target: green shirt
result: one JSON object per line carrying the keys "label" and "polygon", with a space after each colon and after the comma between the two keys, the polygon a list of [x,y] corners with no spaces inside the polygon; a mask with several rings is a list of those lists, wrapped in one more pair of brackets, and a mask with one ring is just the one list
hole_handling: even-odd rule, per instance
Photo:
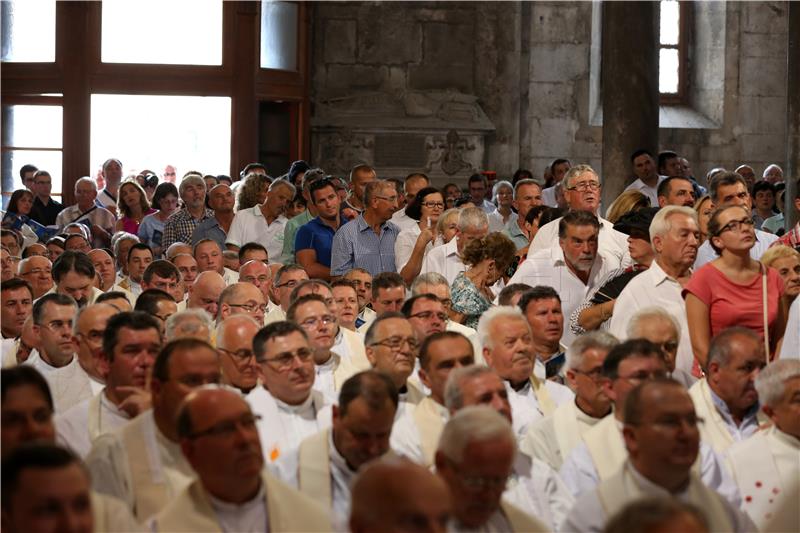
{"label": "green shirt", "polygon": [[314,217],[307,208],[305,211],[289,220],[284,231],[284,239],[282,252],[280,257],[275,261],[284,264],[292,263],[296,262],[294,246],[296,234],[301,226],[311,221]]}
{"label": "green shirt", "polygon": [[530,243],[529,239],[522,231],[517,223],[517,217],[515,216],[507,222],[502,232],[504,234],[512,240],[517,250],[527,247]]}

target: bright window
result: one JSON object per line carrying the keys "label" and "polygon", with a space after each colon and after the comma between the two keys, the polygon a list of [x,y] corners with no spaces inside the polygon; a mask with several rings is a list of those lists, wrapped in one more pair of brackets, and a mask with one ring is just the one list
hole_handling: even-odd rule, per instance
{"label": "bright window", "polygon": [[102,32],[101,61],[111,63],[222,65],[222,2],[218,0],[171,0],[165,1],[137,0],[133,1],[103,1],[102,6]]}
{"label": "bright window", "polygon": [[210,174],[226,174],[230,172],[231,101],[230,97],[217,97],[93,94],[91,101],[91,144],[92,176],[105,160],[112,157],[120,159],[124,166],[124,174],[145,169],[153,170],[159,175],[167,164],[177,167],[178,178],[187,170],[196,170]]}
{"label": "bright window", "polygon": [[297,71],[297,43],[298,7],[296,3],[270,0],[261,0],[261,26],[260,67],[265,68],[293,71]]}
{"label": "bright window", "polygon": [[686,6],[681,2],[674,0],[662,0],[660,4],[659,60],[659,91],[662,96],[675,98],[683,95],[685,82],[684,78],[685,62],[686,38],[681,29],[686,27],[686,21],[681,19],[687,15]]}
{"label": "bright window", "polygon": [[2,61],[15,62],[55,62],[55,0],[3,0],[0,4],[0,34],[2,34]]}

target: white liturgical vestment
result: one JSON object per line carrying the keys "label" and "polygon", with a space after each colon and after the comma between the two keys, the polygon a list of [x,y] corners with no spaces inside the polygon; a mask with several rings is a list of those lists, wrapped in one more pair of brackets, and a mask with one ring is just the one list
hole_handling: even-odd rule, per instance
{"label": "white liturgical vestment", "polygon": [[756,404],[739,425],[735,423],[725,403],[718,397],[713,392],[705,379],[701,379],[688,390],[693,401],[697,415],[706,421],[699,427],[702,440],[710,445],[719,456],[724,455],[728,448],[736,442],[739,442],[754,434],[758,430],[760,422],[767,423],[766,417],[760,414],[760,410]]}
{"label": "white liturgical vestment", "polygon": [[445,406],[438,403],[428,396],[415,406],[405,411],[396,421],[392,429],[391,440],[391,447],[394,451],[423,466],[430,467],[434,464],[434,459],[440,436],[449,417],[449,413]]}
{"label": "white liturgical vestment", "polygon": [[65,366],[57,368],[52,366],[43,359],[37,351],[31,353],[30,357],[23,363],[32,366],[41,373],[47,382],[54,402],[54,411],[58,414],[81,402],[90,398],[93,394],[89,376],[80,365],[77,356],[73,356],[72,361]]}
{"label": "white liturgical vestment", "polygon": [[58,442],[70,448],[83,459],[91,452],[92,443],[101,435],[110,432],[126,424],[130,419],[127,413],[117,408],[106,396],[103,391],[91,398],[76,405],[55,417],[54,421]]}
{"label": "white liturgical vestment", "polygon": [[557,527],[565,518],[574,503],[574,499],[568,488],[558,476],[556,472],[543,462],[524,453],[517,453],[514,461],[512,473],[508,480],[503,496],[505,500],[513,504],[529,515],[537,518],[551,530],[555,531]]}
{"label": "white liturgical vestment", "polygon": [[451,518],[447,525],[447,533],[536,533],[553,531],[553,530],[536,518],[526,513],[515,505],[503,499],[500,503],[500,508],[490,516],[486,523],[477,528],[468,528],[459,523],[455,517]]}
{"label": "white liturgical vestment", "polygon": [[528,430],[530,424],[552,414],[559,405],[573,401],[574,395],[569,388],[549,380],[540,380],[534,376],[519,390],[514,390],[509,381],[504,381],[513,415],[513,427],[518,440],[522,440]]}
{"label": "white liturgical vestment", "polygon": [[364,338],[362,334],[340,327],[331,350],[347,360],[352,368],[357,372],[370,369],[371,366],[367,358],[364,343]]}

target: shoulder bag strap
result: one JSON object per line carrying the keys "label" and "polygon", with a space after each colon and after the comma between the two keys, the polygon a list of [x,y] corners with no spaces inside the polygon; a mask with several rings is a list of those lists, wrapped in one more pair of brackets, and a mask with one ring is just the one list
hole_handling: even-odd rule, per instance
{"label": "shoulder bag strap", "polygon": [[761,265],[762,275],[762,301],[763,319],[764,341],[766,364],[769,364],[770,360],[769,326],[768,315],[767,268]]}

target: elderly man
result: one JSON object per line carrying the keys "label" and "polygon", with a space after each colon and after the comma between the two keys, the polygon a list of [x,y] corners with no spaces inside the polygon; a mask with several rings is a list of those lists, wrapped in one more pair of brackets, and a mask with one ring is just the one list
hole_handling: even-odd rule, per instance
{"label": "elderly man", "polygon": [[80,365],[88,375],[93,397],[101,392],[105,386],[106,378],[100,367],[100,363],[102,356],[102,339],[109,319],[121,311],[111,303],[105,302],[86,306],[78,311],[73,328],[73,341],[77,347],[77,354]]}
{"label": "elderly man", "polygon": [[340,200],[333,184],[328,178],[313,183],[310,189],[310,198],[317,211],[318,216],[299,228],[296,235],[294,248],[297,262],[303,266],[311,277],[326,280],[330,280],[331,252],[334,237],[342,222],[340,215]]}
{"label": "elderly man", "polygon": [[194,230],[199,224],[206,220],[214,217],[214,211],[205,207],[206,184],[201,175],[197,174],[188,174],[180,181],[179,192],[184,207],[172,214],[165,223],[161,246],[166,250],[175,242],[191,243]]}
{"label": "elderly man", "polygon": [[769,164],[765,169],[762,175],[762,179],[773,185],[783,182],[784,180],[783,170],[776,164]]}
{"label": "elderly man", "polygon": [[577,500],[561,530],[570,531],[601,532],[607,520],[628,503],[649,496],[670,497],[693,504],[702,511],[711,531],[724,531],[737,532],[752,531],[752,524],[727,501],[704,483],[694,470],[700,448],[699,426],[702,420],[695,412],[691,399],[682,385],[668,378],[642,382],[630,392],[625,403],[623,436],[628,457],[616,471],[593,490],[586,492]]}
{"label": "elderly man", "polygon": [[634,313],[631,317],[626,330],[627,338],[643,338],[661,347],[670,377],[681,383],[688,389],[696,383],[697,379],[688,372],[680,368],[676,368],[676,362],[681,336],[681,327],[677,318],[660,307],[645,307]]}
{"label": "elderly man", "polygon": [[191,243],[196,243],[202,240],[209,239],[213,240],[218,243],[220,249],[224,249],[228,231],[230,230],[234,217],[234,211],[233,211],[235,200],[234,195],[229,186],[224,184],[220,184],[213,187],[208,193],[208,205],[214,211],[214,216],[206,219],[201,222],[195,227],[191,237]]}
{"label": "elderly man", "polygon": [[295,193],[295,187],[286,180],[275,180],[270,186],[265,201],[261,204],[248,209],[238,211],[235,216],[226,240],[226,245],[229,249],[237,250],[247,242],[258,242],[267,248],[269,258],[278,258],[281,254],[283,247],[284,230],[288,221],[284,214],[287,206],[291,203]]}
{"label": "elderly man", "polygon": [[478,327],[478,332],[483,348],[483,356],[487,364],[502,378],[507,389],[510,403],[517,415],[514,420],[514,430],[521,439],[527,432],[528,426],[535,421],[552,414],[560,404],[573,402],[574,395],[568,388],[551,380],[541,380],[534,373],[534,358],[531,329],[525,317],[518,308],[507,306],[499,306],[491,309],[482,315]]}
{"label": "elderly man", "polygon": [[372,294],[371,288],[373,279],[372,275],[366,270],[361,268],[355,268],[344,274],[343,279],[352,281],[356,286],[358,301],[358,316],[356,320],[356,328],[360,327],[367,322],[371,322],[374,318],[375,312],[368,306],[371,302]]}
{"label": "elderly man", "polygon": [[350,514],[351,502],[351,484],[362,466],[390,452],[389,440],[398,404],[398,393],[391,380],[384,374],[374,371],[365,371],[354,375],[345,381],[339,393],[338,405],[333,406],[332,427],[305,439],[296,450],[289,452],[275,464],[279,477],[288,484],[312,498],[332,513],[334,523],[344,527]]}
{"label": "elderly man", "polygon": [[331,425],[331,409],[323,394],[313,389],[315,375],[313,349],[304,330],[293,322],[281,321],[269,324],[260,330],[253,340],[253,348],[259,367],[259,375],[262,385],[251,391],[246,398],[254,413],[261,416],[258,427],[265,457],[269,463],[273,463],[288,451],[296,447],[306,438]]}
{"label": "elderly man", "polygon": [[180,451],[178,434],[175,422],[180,403],[191,390],[220,380],[220,366],[216,351],[205,342],[194,339],[180,339],[166,344],[159,353],[153,366],[150,387],[153,408],[144,412],[117,430],[98,437],[86,461],[92,476],[94,490],[120,498],[142,523],[157,513],[192,480],[194,473]]}
{"label": "elderly man", "polygon": [[[586,211],[598,216],[600,227],[598,238],[598,251],[615,256],[621,266],[629,266],[631,262],[626,235],[613,229],[613,223],[599,217],[600,191],[601,186],[598,174],[589,165],[578,165],[569,169],[563,180],[565,200],[569,209],[573,211]],[[529,256],[534,252],[558,246],[560,237],[560,219],[556,219],[539,228],[529,250]]]}
{"label": "elderly man", "polygon": [[407,460],[392,457],[376,460],[362,467],[352,486],[352,500],[349,530],[355,533],[371,533],[377,531],[383,531],[389,533],[401,533],[409,530],[409,524],[414,524],[414,529],[434,533],[445,533],[452,506],[448,488],[443,481],[428,470]]}
{"label": "elderly man", "polygon": [[265,324],[269,324],[273,322],[285,320],[287,311],[290,304],[290,296],[297,285],[301,282],[309,279],[307,272],[299,265],[292,263],[281,266],[275,274],[271,290],[272,299],[279,304],[270,311],[265,318]]}
{"label": "elderly man", "polygon": [[118,290],[122,290],[117,286],[117,273],[114,260],[110,254],[105,250],[101,249],[94,249],[87,254],[91,260],[95,268],[96,273],[99,277],[100,283],[99,289],[103,292],[108,292]]}
{"label": "elderly man", "polygon": [[699,416],[705,418],[705,424],[701,428],[701,436],[718,454],[724,454],[730,446],[749,437],[757,431],[761,422],[767,422],[760,416],[759,397],[754,383],[759,372],[765,365],[763,342],[757,334],[748,328],[734,327],[725,330],[713,338],[709,349],[708,364],[708,371],[705,378],[698,381],[689,392]]}
{"label": "elderly man", "polygon": [[34,299],[38,298],[52,289],[53,285],[52,272],[52,264],[48,258],[36,255],[37,256],[31,256],[21,261],[18,266],[18,276],[31,284]]}
{"label": "elderly man", "polygon": [[219,298],[226,285],[221,275],[216,272],[209,271],[199,274],[195,280],[193,285],[189,286],[189,294],[186,304],[186,309],[198,308],[202,308],[213,317],[217,317]]}
{"label": "elderly man", "polygon": [[[744,207],[748,213],[752,211],[752,199],[746,182],[741,176],[733,172],[722,172],[714,176],[709,185],[709,193],[714,207],[719,207],[731,205],[736,205]],[[750,250],[750,256],[757,261],[774,242],[778,240],[777,236],[755,228],[756,242]],[[709,238],[698,248],[696,261],[693,265],[696,269],[720,256],[712,249]]]}
{"label": "elderly man", "polygon": [[55,223],[61,231],[69,223],[87,221],[94,239],[93,246],[98,247],[110,245],[111,236],[114,232],[115,216],[108,210],[95,204],[98,193],[95,181],[89,177],[82,177],[75,182],[74,191],[76,203],[63,209],[55,219]]}
{"label": "elderly man", "polygon": [[117,314],[109,320],[103,334],[103,347],[97,362],[101,375],[105,376],[105,388],[99,393],[58,415],[54,421],[59,442],[70,448],[82,458],[89,454],[93,441],[101,435],[117,429],[151,406],[149,389],[152,367],[162,342],[161,331],[158,323],[149,315],[139,312]]}
{"label": "elderly man", "polygon": [[181,406],[177,420],[178,435],[182,454],[198,477],[166,505],[153,521],[153,530],[167,532],[236,531],[330,531],[330,523],[326,514],[313,500],[288,487],[265,471],[263,455],[256,426],[258,418],[241,397],[231,391],[206,389],[190,393]]}
{"label": "elderly man", "polygon": [[523,179],[515,183],[513,197],[513,206],[516,210],[517,216],[510,219],[503,230],[503,233],[507,235],[514,243],[518,250],[526,251],[530,243],[530,237],[527,229],[526,216],[532,207],[543,204],[541,187],[534,179]]}
{"label": "elderly man", "polygon": [[516,448],[516,438],[509,422],[493,409],[485,406],[466,407],[453,416],[444,427],[436,454],[436,470],[450,489],[454,504],[454,515],[447,527],[451,531],[470,531],[479,529],[520,532],[547,531],[551,529],[536,518],[528,515],[511,503],[502,500],[503,493],[512,471]]}
{"label": "elderly man", "polygon": [[238,314],[229,317],[219,322],[216,332],[216,348],[220,355],[220,360],[222,371],[222,382],[236,388],[245,396],[258,385],[258,367],[252,347],[253,340],[261,325],[251,317],[243,314]]}
{"label": "elderly man", "polygon": [[560,342],[564,326],[564,317],[561,307],[561,301],[557,292],[550,287],[544,286],[536,286],[523,292],[518,302],[518,306],[525,316],[531,329],[533,349],[535,354],[534,373],[540,380],[551,379],[564,384],[564,365],[566,361],[565,351]]}
{"label": "elderly man", "polygon": [[263,324],[267,305],[264,299],[263,294],[258,288],[251,284],[241,282],[230,285],[223,290],[219,297],[218,310],[218,320],[223,320],[231,316],[238,314],[246,314],[252,317],[259,324]]}
{"label": "elderly man", "polygon": [[52,292],[68,295],[74,299],[80,308],[92,303],[103,293],[93,285],[95,278],[95,271],[92,262],[86,254],[81,252],[65,251],[56,260],[52,268],[52,274],[55,284]]}
{"label": "elderly man", "polygon": [[462,209],[459,214],[457,231],[455,237],[445,244],[435,247],[428,252],[424,259],[420,274],[426,274],[432,272],[441,273],[446,279],[450,286],[459,274],[467,269],[459,256],[468,243],[483,238],[488,234],[489,222],[486,213],[478,207]]}
{"label": "elderly man", "polygon": [[773,425],[730,447],[727,453],[728,465],[743,497],[742,510],[746,512],[760,531],[796,531],[800,529],[800,515],[797,511],[797,493],[800,476],[800,418],[797,414],[797,399],[800,395],[800,360],[777,360],[766,366],[757,376],[755,384],[763,411],[772,421]]}
{"label": "elderly man", "polygon": [[656,162],[652,154],[644,148],[636,151],[631,155],[630,159],[633,172],[637,179],[632,183],[626,187],[625,191],[632,190],[638,191],[648,197],[651,206],[658,206],[657,189],[660,177],[657,170]]}
{"label": "elderly man", "polygon": [[436,448],[442,430],[449,416],[447,409],[444,404],[444,392],[448,376],[452,370],[474,364],[474,355],[472,345],[468,339],[459,333],[440,331],[425,337],[421,344],[419,360],[420,364],[419,377],[425,387],[430,390],[430,394],[412,409],[407,410],[398,420],[392,432],[392,449],[418,463],[429,467],[433,465]]}
{"label": "elderly man", "polygon": [[690,179],[673,175],[661,181],[658,186],[658,207],[673,206],[678,206],[693,207],[695,199],[694,189]]}
{"label": "elderly man", "polygon": [[650,226],[650,239],[655,253],[655,257],[649,268],[631,280],[620,294],[614,306],[614,311],[610,321],[610,332],[621,339],[626,338],[626,329],[633,315],[638,311],[646,307],[660,307],[676,318],[680,325],[680,340],[677,356],[676,367],[687,373],[691,373],[694,358],[687,323],[685,302],[681,294],[684,285],[690,278],[700,242],[700,234],[696,214],[692,208],[677,206],[666,206],[657,212]]}
{"label": "elderly man", "polygon": [[603,362],[611,349],[618,344],[616,338],[605,332],[598,331],[585,334],[577,338],[567,351],[566,378],[570,387],[575,393],[575,401],[563,403],[550,415],[531,424],[528,431],[520,445],[522,451],[545,462],[552,468],[556,470],[560,469],[565,458],[581,441],[584,435],[611,412],[611,402],[605,393],[601,384]]}
{"label": "elderly man", "polygon": [[391,182],[381,180],[368,183],[364,193],[365,211],[341,227],[334,236],[331,253],[331,264],[330,273],[332,277],[342,276],[352,269],[357,267],[365,269],[375,276],[382,272],[396,272],[394,248],[395,241],[400,230],[390,220],[397,207],[397,192]]}
{"label": "elderly man", "polygon": [[[572,210],[560,219],[558,226],[559,237],[557,246],[532,253],[519,267],[508,283],[523,283],[533,287],[538,285],[551,286],[561,297],[561,305],[563,314],[568,317],[600,283],[612,271],[620,267],[617,257],[600,251],[599,238],[602,223],[593,215],[587,211]],[[575,336],[567,322],[562,320],[562,342],[566,347],[574,340]]]}
{"label": "elderly man", "polygon": [[258,288],[261,292],[267,305],[267,313],[271,312],[276,306],[270,301],[270,294],[272,287],[272,273],[269,267],[262,260],[248,260],[239,267],[239,281],[249,283]]}
{"label": "elderly man", "polygon": [[205,341],[210,344],[214,325],[214,322],[210,314],[202,308],[192,308],[179,311],[168,318],[165,325],[165,340],[168,342],[182,338],[192,338]]}

